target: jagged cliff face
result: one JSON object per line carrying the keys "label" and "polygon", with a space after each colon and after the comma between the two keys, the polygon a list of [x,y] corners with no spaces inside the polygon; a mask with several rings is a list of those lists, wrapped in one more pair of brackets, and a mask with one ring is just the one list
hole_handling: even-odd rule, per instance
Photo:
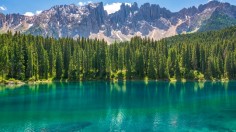
{"label": "jagged cliff face", "polygon": [[72,37],[77,37],[81,36],[86,37],[90,36],[90,33],[96,33],[100,30],[102,25],[104,24],[106,16],[107,16],[105,11],[104,11],[102,3],[99,3],[95,4],[90,4],[85,6],[81,6],[79,7],[75,5],[71,5],[55,6],[48,10],[44,11],[36,17],[32,27],[27,31],[27,33],[36,34],[34,35],[52,36],[57,38],[59,37],[63,37],[67,36]]}
{"label": "jagged cliff face", "polygon": [[31,25],[32,22],[33,24],[33,19],[35,18],[31,17],[28,17],[23,15],[17,14],[11,14],[5,15],[1,13],[0,14],[0,33],[3,32],[10,31],[8,30],[13,31],[19,31],[24,32],[29,29],[29,28]]}
{"label": "jagged cliff face", "polygon": [[[224,26],[219,25],[221,23],[228,26],[236,24],[235,17],[236,19],[236,7],[227,3],[223,3],[212,1],[207,4],[201,5],[197,8],[193,7],[187,9],[185,8],[177,12],[173,12],[154,4],[147,3],[138,7],[137,3],[133,3],[132,5],[122,4],[119,11],[108,15],[104,8],[103,3],[91,3],[85,6],[67,5],[55,6],[48,10],[46,10],[39,14],[31,17],[18,14],[5,15],[0,13],[0,32],[6,32],[7,30],[16,31],[20,31],[24,33],[29,33],[35,35],[51,36],[56,38],[63,37],[71,37],[75,38],[80,37],[86,37],[104,39],[110,43],[117,41],[127,41],[134,36],[149,37],[158,40],[162,38],[184,33],[188,33],[200,31],[206,31],[202,29],[213,30],[223,28]],[[217,22],[219,26],[217,27],[213,25]],[[216,20],[220,18],[221,22]]]}

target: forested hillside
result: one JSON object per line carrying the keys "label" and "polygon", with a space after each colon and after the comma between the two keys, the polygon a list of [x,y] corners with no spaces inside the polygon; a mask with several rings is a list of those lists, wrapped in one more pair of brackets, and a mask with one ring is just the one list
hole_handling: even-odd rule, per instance
{"label": "forested hillside", "polygon": [[200,32],[211,31],[223,29],[230,27],[233,27],[231,26],[236,25],[236,19],[234,18],[232,18],[226,15],[219,12],[219,11],[215,11],[217,12],[214,12],[210,18],[211,19],[209,19],[204,22],[203,21],[201,28],[197,31]]}
{"label": "forested hillside", "polygon": [[170,38],[164,39],[160,41],[155,41],[148,39],[142,39],[138,37],[133,38],[130,42],[117,43],[108,45],[103,41],[87,39],[82,38],[75,40],[68,38],[55,39],[51,38],[44,38],[39,36],[23,35],[19,33],[14,34],[10,33],[0,35],[0,67],[3,79],[32,80],[52,79],[59,80],[90,80],[103,79],[112,80],[121,79],[119,80],[128,79],[168,79],[172,78],[179,79],[194,79],[198,80],[207,79],[236,79],[236,27],[232,27],[224,30],[175,36]]}

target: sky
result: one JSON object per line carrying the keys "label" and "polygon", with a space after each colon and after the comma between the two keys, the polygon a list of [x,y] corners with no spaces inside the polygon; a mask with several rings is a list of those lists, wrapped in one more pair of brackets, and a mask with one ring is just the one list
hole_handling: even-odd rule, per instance
{"label": "sky", "polygon": [[[139,6],[144,3],[148,2],[154,4],[158,4],[162,7],[164,7],[174,12],[179,10],[185,7],[198,6],[201,4],[205,4],[210,0],[88,0],[90,1],[82,0],[0,0],[0,12],[5,13],[3,14],[16,13],[24,14],[29,16],[33,15],[38,14],[43,10],[46,10],[53,6],[58,5],[62,5],[67,4],[67,5],[71,4],[82,5],[87,4],[93,2],[93,3],[98,2],[103,2],[104,5],[106,10],[111,13],[119,9],[120,2],[121,3],[130,3],[137,2]],[[226,2],[227,2],[231,4],[236,5],[236,0],[221,0],[219,1]]]}

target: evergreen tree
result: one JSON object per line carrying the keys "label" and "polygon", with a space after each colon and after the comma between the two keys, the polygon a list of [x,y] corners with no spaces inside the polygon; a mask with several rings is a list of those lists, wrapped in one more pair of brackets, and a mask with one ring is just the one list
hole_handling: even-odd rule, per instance
{"label": "evergreen tree", "polygon": [[62,56],[60,52],[58,52],[56,58],[56,79],[61,79],[63,72],[62,60]]}

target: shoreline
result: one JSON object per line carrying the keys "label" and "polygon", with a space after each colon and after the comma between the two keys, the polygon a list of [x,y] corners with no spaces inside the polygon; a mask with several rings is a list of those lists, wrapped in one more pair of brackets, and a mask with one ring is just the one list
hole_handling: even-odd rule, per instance
{"label": "shoreline", "polygon": [[6,80],[3,82],[0,81],[0,85],[11,86],[15,86],[30,85],[41,84],[45,84],[59,82],[63,83],[68,82],[84,82],[101,81],[106,81],[116,83],[120,82],[135,81],[140,81],[149,82],[154,81],[159,82],[157,81],[164,82],[175,83],[179,82],[183,83],[190,82],[197,82],[201,83],[210,82],[217,82],[226,83],[232,81],[236,81],[236,80],[232,79],[233,80],[227,79],[222,79],[208,80],[205,79],[203,80],[184,79],[179,79],[181,80],[173,79],[162,79],[158,80],[148,79],[138,79],[120,80],[122,79],[118,80],[119,79],[115,80],[99,79],[95,79],[93,80],[82,80],[78,81],[64,80],[45,80],[31,81],[27,81],[13,80],[15,81]]}

